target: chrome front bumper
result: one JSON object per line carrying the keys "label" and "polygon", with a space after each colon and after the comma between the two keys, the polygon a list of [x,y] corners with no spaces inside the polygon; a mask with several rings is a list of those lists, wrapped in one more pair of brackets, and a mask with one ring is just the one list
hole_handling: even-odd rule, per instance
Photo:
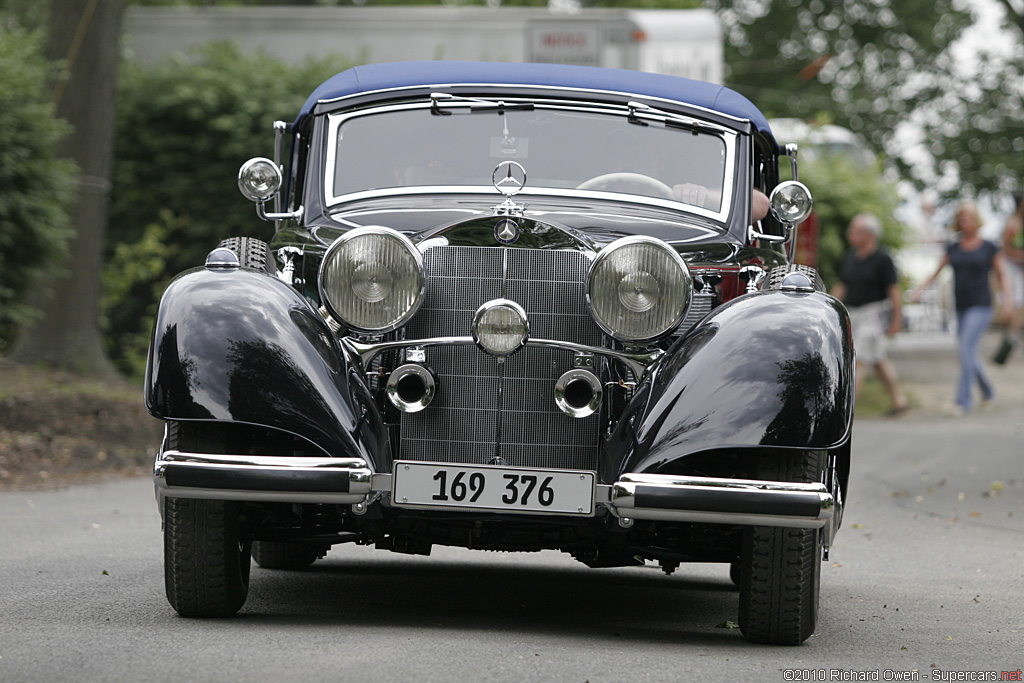
{"label": "chrome front bumper", "polygon": [[822,529],[822,547],[829,549],[839,521],[835,508],[835,499],[822,483],[804,483],[648,474],[624,474],[610,488],[607,506],[625,527],[635,519],[815,529]]}
{"label": "chrome front bumper", "polygon": [[608,504],[622,518],[807,528],[820,528],[827,525],[834,513],[834,499],[822,483],[801,483],[645,474],[625,474],[611,487]]}
{"label": "chrome front bumper", "polygon": [[161,452],[155,463],[154,479],[158,495],[180,498],[307,503],[361,504],[370,496],[372,473],[363,460],[357,458],[296,457],[197,454],[169,450]]}
{"label": "chrome front bumper", "polygon": [[[822,529],[824,547],[829,548],[836,529],[835,500],[823,484],[648,474],[623,474],[615,484],[596,486],[595,502],[609,511],[626,528],[635,520],[649,520]],[[352,504],[357,515],[365,511],[368,504],[392,490],[392,475],[373,473],[362,459],[195,454],[170,450],[162,452],[157,458],[154,474],[158,495],[173,497],[278,502]]]}

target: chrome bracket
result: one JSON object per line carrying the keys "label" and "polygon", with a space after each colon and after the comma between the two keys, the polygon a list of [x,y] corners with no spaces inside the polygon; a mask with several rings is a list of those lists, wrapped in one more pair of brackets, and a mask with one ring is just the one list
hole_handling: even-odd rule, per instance
{"label": "chrome bracket", "polygon": [[797,143],[790,143],[785,146],[785,154],[790,157],[791,165],[792,180],[799,181],[798,172],[798,165],[797,161],[798,151],[798,147]]}
{"label": "chrome bracket", "polygon": [[297,284],[302,284],[301,279],[297,281],[294,277],[295,268],[294,259],[303,255],[303,249],[298,247],[286,246],[277,250],[276,255],[277,259],[282,263],[282,267],[277,276],[281,280],[286,284],[290,285]]}
{"label": "chrome bracket", "polygon": [[593,369],[595,365],[595,361],[594,354],[576,351],[573,356],[573,368]]}
{"label": "chrome bracket", "polygon": [[781,244],[789,241],[793,230],[793,226],[785,223],[785,235],[772,235],[759,232],[753,225],[748,227],[748,242],[761,241],[774,244]]}
{"label": "chrome bracket", "polygon": [[293,212],[277,213],[266,213],[265,201],[258,201],[256,204],[256,212],[258,217],[262,220],[269,221],[292,220],[301,221],[304,211],[301,206]]}
{"label": "chrome bracket", "polygon": [[740,278],[746,281],[746,293],[758,292],[760,285],[766,274],[762,267],[755,265],[747,265],[740,268]]}
{"label": "chrome bracket", "polygon": [[492,209],[492,215],[501,216],[507,216],[522,217],[525,212],[525,206],[512,201],[511,197],[507,197],[503,202]]}

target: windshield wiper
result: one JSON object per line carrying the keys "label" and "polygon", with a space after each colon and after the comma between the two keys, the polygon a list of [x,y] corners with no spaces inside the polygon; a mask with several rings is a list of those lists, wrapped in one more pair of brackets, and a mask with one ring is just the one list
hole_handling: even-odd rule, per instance
{"label": "windshield wiper", "polygon": [[629,111],[628,116],[628,122],[640,125],[647,125],[645,120],[652,120],[661,122],[669,126],[675,126],[685,128],[696,132],[711,127],[698,120],[687,116],[655,108],[640,102],[630,101],[627,105]]}
{"label": "windshield wiper", "polygon": [[435,115],[450,115],[451,111],[446,109],[459,108],[467,108],[471,111],[496,111],[500,113],[507,110],[533,110],[536,105],[532,102],[507,102],[503,100],[498,100],[458,96],[440,92],[430,93],[431,105],[431,113]]}

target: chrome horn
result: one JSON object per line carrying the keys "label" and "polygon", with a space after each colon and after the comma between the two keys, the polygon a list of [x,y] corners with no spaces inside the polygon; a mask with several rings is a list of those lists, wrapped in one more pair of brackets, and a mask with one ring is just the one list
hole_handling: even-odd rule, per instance
{"label": "chrome horn", "polygon": [[410,413],[422,411],[429,405],[435,395],[436,387],[436,380],[433,372],[424,366],[412,363],[397,367],[390,375],[387,382],[387,395],[392,404],[401,411]]}
{"label": "chrome horn", "polygon": [[564,373],[557,381],[555,385],[555,402],[558,408],[570,416],[578,418],[586,417],[596,412],[601,403],[603,390],[599,378],[593,373],[587,370],[579,369],[573,369]]}

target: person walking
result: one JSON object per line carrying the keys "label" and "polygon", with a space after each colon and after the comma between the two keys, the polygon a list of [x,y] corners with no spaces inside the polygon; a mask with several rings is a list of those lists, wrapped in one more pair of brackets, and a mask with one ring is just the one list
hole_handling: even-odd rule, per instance
{"label": "person walking", "polygon": [[1009,280],[1005,275],[999,246],[979,236],[982,221],[976,203],[962,200],[958,207],[954,229],[959,232],[959,240],[947,246],[946,252],[934,273],[916,288],[910,299],[919,302],[922,291],[932,283],[948,264],[952,267],[954,279],[954,298],[958,327],[957,332],[959,345],[960,373],[955,399],[956,406],[962,415],[968,413],[972,407],[972,385],[976,382],[979,386],[984,403],[995,397],[995,388],[986,373],[978,352],[979,342],[993,319],[993,305],[990,281],[992,272],[996,274],[1003,295],[1002,302],[1008,317],[1012,314],[1012,299],[1009,289]]}
{"label": "person walking", "polygon": [[879,244],[882,228],[881,220],[873,214],[863,212],[852,219],[846,232],[849,248],[839,273],[840,283],[833,288],[833,294],[845,303],[850,314],[856,360],[856,396],[860,395],[869,365],[873,368],[887,390],[891,403],[890,415],[895,416],[907,410],[908,402],[900,387],[896,371],[887,358],[886,337],[898,333],[902,327],[902,294],[893,260]]}
{"label": "person walking", "polygon": [[1002,343],[993,358],[993,362],[1000,365],[1005,364],[1013,350],[1020,342],[1019,336],[1024,319],[1024,194],[1014,194],[1016,209],[1008,219],[1005,225],[1002,237],[1002,252],[1007,264],[1006,276],[1010,281],[1010,288],[1012,295],[1013,309],[1011,318],[1007,320],[1007,328]]}

